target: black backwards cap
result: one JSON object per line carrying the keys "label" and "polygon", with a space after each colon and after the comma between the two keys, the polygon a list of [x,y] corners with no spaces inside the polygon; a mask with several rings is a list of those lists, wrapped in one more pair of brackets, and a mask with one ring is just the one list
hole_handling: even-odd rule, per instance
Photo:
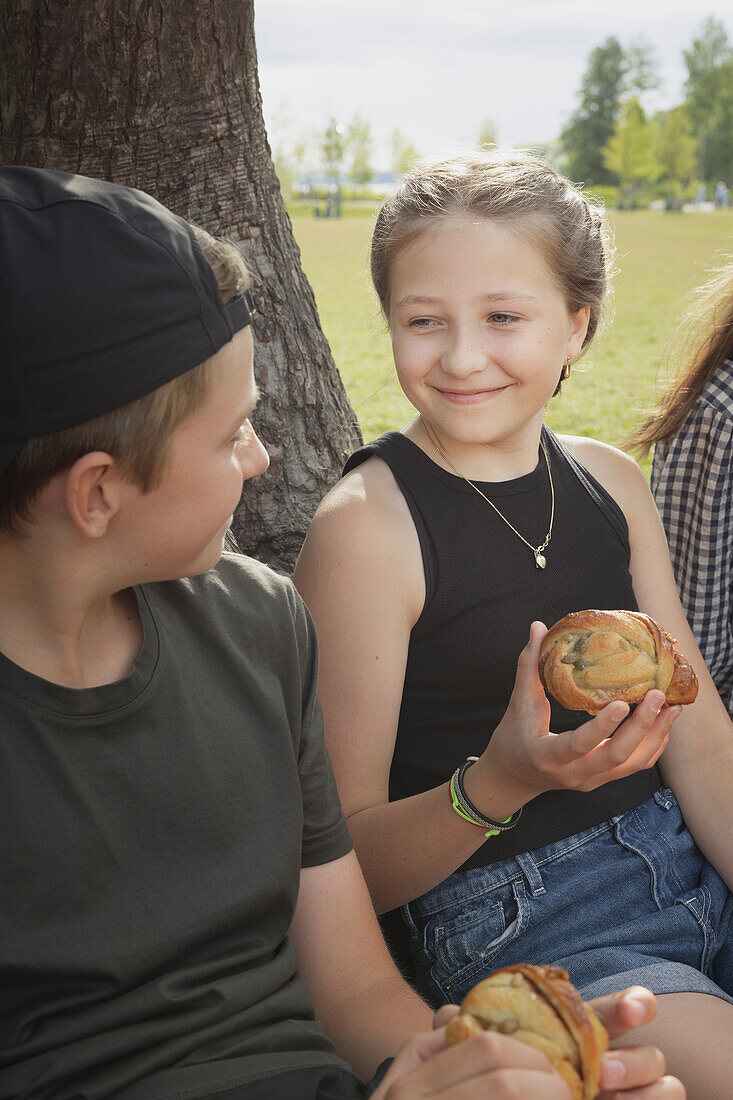
{"label": "black backwards cap", "polygon": [[0,169],[0,475],[27,439],[78,425],[155,390],[213,355],[251,321],[245,298],[239,297],[224,305],[213,272],[188,223],[143,192],[107,182],[53,170],[15,167]]}

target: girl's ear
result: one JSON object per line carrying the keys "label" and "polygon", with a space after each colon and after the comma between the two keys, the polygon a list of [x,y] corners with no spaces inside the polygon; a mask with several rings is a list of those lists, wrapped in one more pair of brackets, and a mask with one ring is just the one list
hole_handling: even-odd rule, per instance
{"label": "girl's ear", "polygon": [[119,509],[121,501],[120,476],[113,457],[104,452],[90,452],[78,459],[65,475],[64,500],[67,512],[78,531],[87,538],[96,539],[103,537],[107,530],[110,522]]}
{"label": "girl's ear", "polygon": [[586,306],[573,313],[570,314],[571,332],[568,342],[567,355],[571,360],[575,359],[580,353],[587,331],[590,318],[590,306]]}

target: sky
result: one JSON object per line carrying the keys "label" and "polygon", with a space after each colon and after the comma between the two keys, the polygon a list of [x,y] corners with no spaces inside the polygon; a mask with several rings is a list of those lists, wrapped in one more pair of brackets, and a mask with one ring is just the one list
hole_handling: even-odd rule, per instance
{"label": "sky", "polygon": [[274,150],[324,129],[332,115],[345,124],[357,112],[370,121],[375,142],[374,168],[390,169],[390,133],[398,127],[426,157],[474,146],[484,118],[494,120],[501,144],[518,145],[555,140],[577,103],[577,95],[591,50],[614,34],[625,48],[640,37],[652,45],[663,81],[662,89],[649,95],[644,104],[650,112],[680,103],[686,74],[682,52],[699,33],[705,19],[711,15],[722,21],[733,42],[733,6],[713,0],[452,0],[255,0],[255,26],[265,121]]}

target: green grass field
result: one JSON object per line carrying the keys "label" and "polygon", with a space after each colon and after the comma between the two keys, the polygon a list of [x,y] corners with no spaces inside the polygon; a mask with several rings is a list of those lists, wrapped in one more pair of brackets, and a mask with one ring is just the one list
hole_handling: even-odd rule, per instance
{"label": "green grass field", "polygon": [[[733,213],[679,214],[640,211],[610,213],[617,244],[617,276],[608,327],[575,369],[561,396],[549,405],[547,420],[557,431],[593,436],[615,444],[625,437],[654,398],[658,383],[667,377],[663,363],[667,344],[690,290],[704,280],[709,269],[733,252]],[[388,335],[368,279],[368,253],[372,217],[322,219],[298,214],[293,219],[294,233],[301,249],[303,266],[314,289],[322,325],[366,440],[405,424],[412,414],[395,378]]]}

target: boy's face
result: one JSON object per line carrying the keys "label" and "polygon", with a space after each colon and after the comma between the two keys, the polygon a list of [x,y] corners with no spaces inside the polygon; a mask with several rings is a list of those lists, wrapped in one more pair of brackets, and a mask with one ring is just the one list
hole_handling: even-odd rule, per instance
{"label": "boy's face", "polygon": [[132,551],[140,564],[141,580],[160,580],[195,575],[213,567],[222,553],[224,537],[241,494],[243,482],[265,471],[270,459],[248,420],[258,398],[254,377],[251,327],[240,330],[212,359],[211,387],[205,404],[181,424],[173,435],[161,484],[145,495],[139,489],[128,513],[126,536],[131,539]]}

